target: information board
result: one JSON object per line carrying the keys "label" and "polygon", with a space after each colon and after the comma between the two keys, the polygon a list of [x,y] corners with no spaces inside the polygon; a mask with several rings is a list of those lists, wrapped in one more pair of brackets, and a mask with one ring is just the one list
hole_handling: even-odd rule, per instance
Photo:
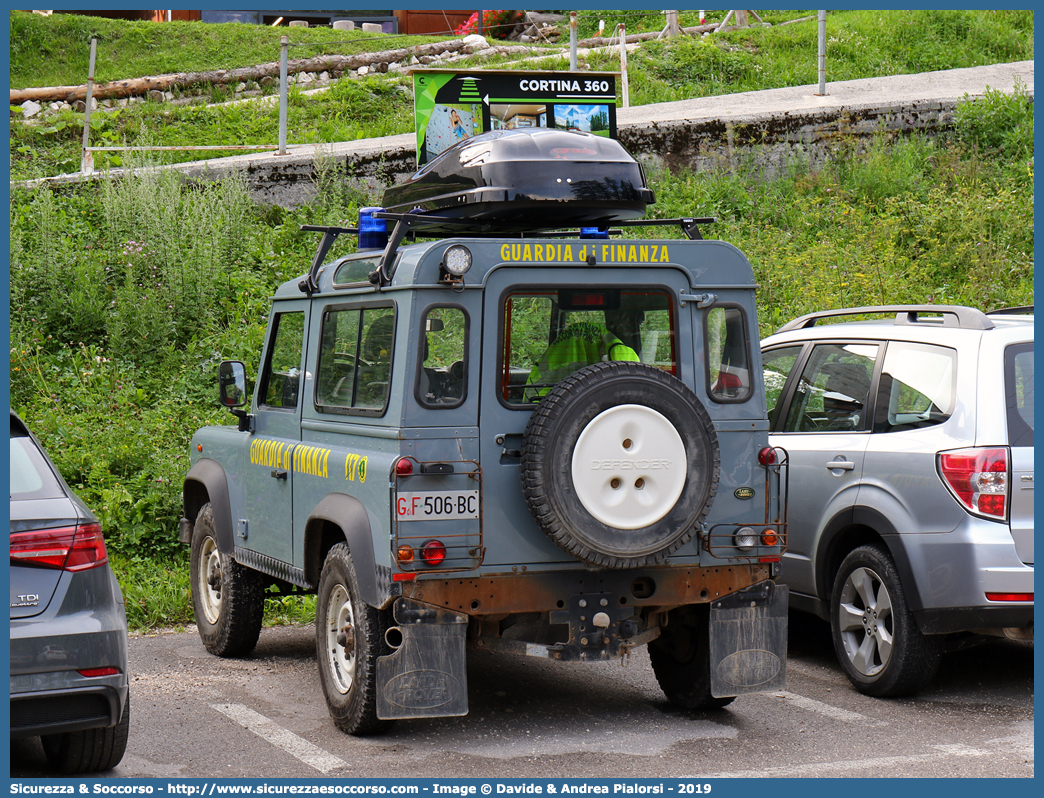
{"label": "information board", "polygon": [[616,139],[616,73],[588,72],[459,71],[458,70],[412,70],[415,96],[415,125],[417,141],[417,161],[420,166],[460,141],[491,130],[539,127],[579,130]]}

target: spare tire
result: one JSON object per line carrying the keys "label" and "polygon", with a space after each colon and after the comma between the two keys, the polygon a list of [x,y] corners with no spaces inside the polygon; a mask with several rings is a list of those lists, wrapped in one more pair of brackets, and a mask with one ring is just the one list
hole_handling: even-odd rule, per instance
{"label": "spare tire", "polygon": [[522,487],[527,504],[540,527],[558,546],[588,564],[611,568],[628,568],[658,563],[693,538],[715,495],[719,473],[719,449],[711,419],[693,391],[677,378],[653,366],[630,362],[602,362],[580,369],[556,385],[539,403],[525,429],[521,459]]}

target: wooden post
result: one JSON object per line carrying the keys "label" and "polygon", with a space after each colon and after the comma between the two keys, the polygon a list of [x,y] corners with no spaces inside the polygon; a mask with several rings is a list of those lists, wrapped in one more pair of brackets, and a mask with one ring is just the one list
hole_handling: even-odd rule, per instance
{"label": "wooden post", "polygon": [[668,36],[672,38],[680,36],[681,32],[678,17],[678,10],[666,10],[665,12],[667,23],[666,27]]}

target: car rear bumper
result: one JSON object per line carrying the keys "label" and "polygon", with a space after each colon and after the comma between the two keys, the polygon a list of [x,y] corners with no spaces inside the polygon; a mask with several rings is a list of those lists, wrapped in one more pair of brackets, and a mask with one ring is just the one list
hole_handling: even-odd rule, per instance
{"label": "car rear bumper", "polygon": [[[904,548],[910,574],[915,575],[917,601],[910,601],[921,632],[933,634],[991,628],[1027,627],[1033,623],[1034,565],[1021,562],[1007,525],[970,517],[953,532],[940,534],[904,534],[892,539]],[[1026,594],[1032,598],[1028,601],[992,601],[986,594]]]}
{"label": "car rear bumper", "polygon": [[943,608],[924,610],[913,613],[919,628],[925,634],[940,634],[964,631],[971,631],[999,629],[1032,629],[1033,621],[1033,604],[1013,604],[1006,606]]}
{"label": "car rear bumper", "polygon": [[113,726],[119,721],[127,696],[127,688],[125,683],[121,689],[108,685],[99,685],[72,689],[19,693],[10,695],[11,738],[53,734]]}

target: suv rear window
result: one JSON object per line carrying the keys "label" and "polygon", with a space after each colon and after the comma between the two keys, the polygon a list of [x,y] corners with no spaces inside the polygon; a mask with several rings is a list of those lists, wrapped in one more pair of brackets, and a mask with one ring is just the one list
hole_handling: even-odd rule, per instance
{"label": "suv rear window", "polygon": [[886,352],[874,425],[874,432],[888,432],[920,428],[941,423],[949,418],[953,411],[956,399],[956,374],[957,354],[955,350],[945,347],[905,342],[890,342]]}
{"label": "suv rear window", "polygon": [[677,375],[677,360],[672,297],[664,290],[623,288],[585,288],[535,289],[510,293],[504,299],[501,330],[503,344],[500,381],[501,400],[513,405],[537,403],[559,381],[580,368],[602,361],[628,361],[648,364]]}
{"label": "suv rear window", "polygon": [[1034,350],[1032,342],[1007,347],[1005,351],[1004,373],[1009,446],[1034,446]]}

